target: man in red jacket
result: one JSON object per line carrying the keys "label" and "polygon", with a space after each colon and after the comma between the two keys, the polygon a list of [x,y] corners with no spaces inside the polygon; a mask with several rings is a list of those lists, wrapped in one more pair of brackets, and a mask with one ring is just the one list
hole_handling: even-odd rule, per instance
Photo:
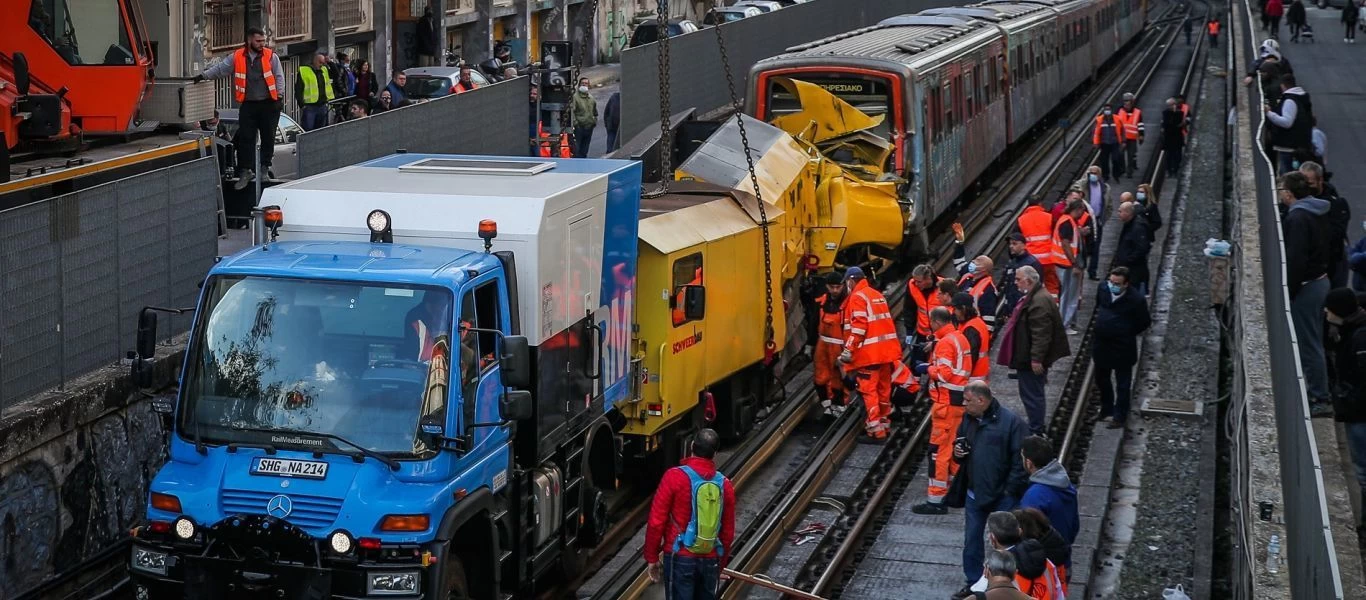
{"label": "man in red jacket", "polygon": [[[711,600],[715,598],[722,568],[729,559],[734,536],[735,510],[735,495],[732,482],[717,472],[713,459],[719,444],[718,434],[710,429],[701,429],[692,439],[689,455],[679,467],[669,469],[663,476],[654,496],[647,526],[643,553],[651,581],[665,584],[665,596],[670,600]],[[719,481],[723,490],[718,516],[716,507],[706,507],[704,503],[709,494],[705,487]],[[719,532],[712,541],[706,533],[717,525],[709,522],[719,516]],[[696,548],[709,546],[709,551],[695,553]],[[694,505],[699,507],[699,516],[694,516]]]}

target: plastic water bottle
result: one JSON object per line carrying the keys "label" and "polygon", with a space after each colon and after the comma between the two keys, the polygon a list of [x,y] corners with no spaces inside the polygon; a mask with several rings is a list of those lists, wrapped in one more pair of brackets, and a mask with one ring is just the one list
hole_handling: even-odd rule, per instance
{"label": "plastic water bottle", "polygon": [[1280,547],[1280,539],[1278,535],[1272,535],[1270,541],[1267,552],[1266,571],[1271,574],[1277,574],[1279,571]]}

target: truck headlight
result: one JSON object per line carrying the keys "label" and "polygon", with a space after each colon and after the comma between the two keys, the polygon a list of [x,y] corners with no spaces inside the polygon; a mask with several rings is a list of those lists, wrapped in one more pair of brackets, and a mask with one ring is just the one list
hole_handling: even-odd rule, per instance
{"label": "truck headlight", "polygon": [[131,567],[133,570],[165,576],[167,573],[168,554],[137,546],[133,546],[132,552]]}
{"label": "truck headlight", "polygon": [[173,526],[176,536],[183,540],[187,541],[193,538],[197,528],[191,519],[182,516],[175,521]]}
{"label": "truck headlight", "polygon": [[388,571],[386,572],[373,572],[368,574],[367,595],[414,595],[418,592],[419,576],[419,571]]}
{"label": "truck headlight", "polygon": [[329,539],[329,544],[334,553],[341,554],[346,554],[352,551],[354,545],[351,537],[344,531],[339,530],[333,533]]}

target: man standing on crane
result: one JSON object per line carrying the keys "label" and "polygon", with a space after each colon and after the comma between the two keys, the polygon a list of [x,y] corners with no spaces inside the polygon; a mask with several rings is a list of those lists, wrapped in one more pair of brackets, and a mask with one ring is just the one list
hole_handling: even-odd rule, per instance
{"label": "man standing on crane", "polygon": [[234,100],[239,104],[238,128],[233,143],[236,150],[236,190],[245,189],[257,176],[252,168],[254,153],[259,136],[260,146],[260,162],[262,170],[268,173],[272,163],[275,137],[280,114],[283,107],[280,89],[284,82],[284,75],[279,57],[270,48],[266,48],[264,30],[251,26],[247,31],[244,46],[233,53],[230,58],[218,62],[193,78],[196,83],[208,79],[219,79],[232,75]]}

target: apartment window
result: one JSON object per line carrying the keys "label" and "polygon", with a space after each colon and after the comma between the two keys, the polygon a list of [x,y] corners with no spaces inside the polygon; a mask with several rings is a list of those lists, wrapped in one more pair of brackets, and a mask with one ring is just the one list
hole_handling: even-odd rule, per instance
{"label": "apartment window", "polygon": [[274,18],[274,36],[276,40],[306,38],[310,35],[311,15],[311,0],[276,0]]}
{"label": "apartment window", "polygon": [[447,14],[461,14],[475,11],[475,0],[448,0],[446,6]]}
{"label": "apartment window", "polygon": [[207,24],[207,34],[210,50],[221,50],[241,46],[245,37],[245,11],[242,3],[233,1],[210,1],[205,3],[205,9]]}
{"label": "apartment window", "polygon": [[368,13],[365,9],[366,2],[359,0],[333,0],[332,8],[333,22],[333,27],[338,29],[353,28],[360,28],[368,25]]}

